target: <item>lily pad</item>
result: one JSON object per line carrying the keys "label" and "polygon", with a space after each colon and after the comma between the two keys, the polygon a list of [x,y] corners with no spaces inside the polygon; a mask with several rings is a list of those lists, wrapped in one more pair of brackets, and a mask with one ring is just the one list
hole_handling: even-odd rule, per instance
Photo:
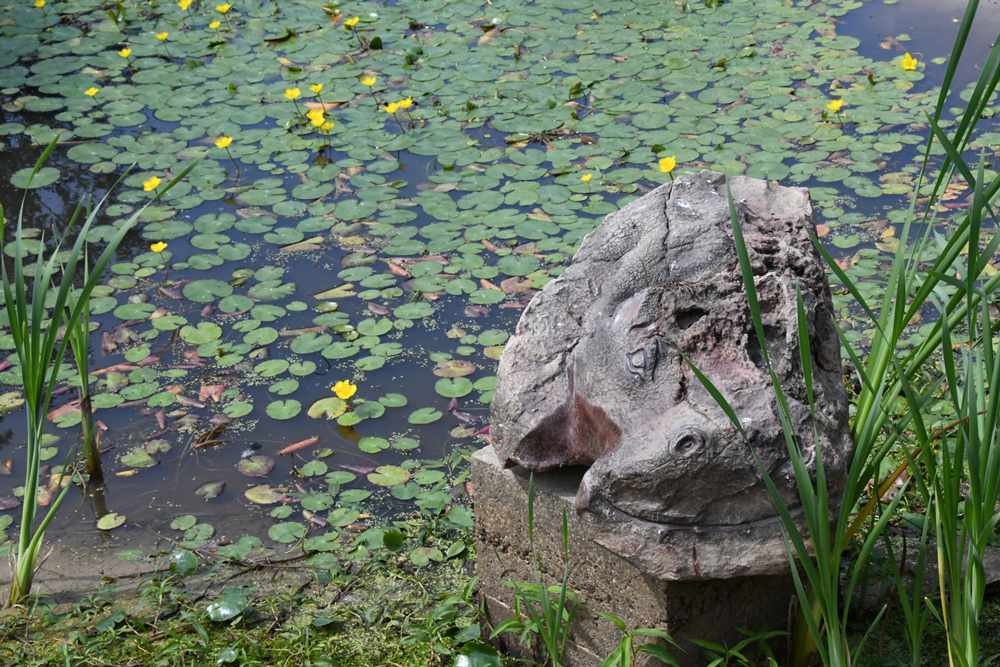
{"label": "lily pad", "polygon": [[280,502],[285,496],[282,492],[267,485],[260,485],[248,489],[244,494],[251,502],[264,505],[269,504],[274,504]]}
{"label": "lily pad", "polygon": [[121,526],[127,521],[126,516],[112,512],[101,517],[97,523],[97,528],[100,530],[111,530]]}
{"label": "lily pad", "polygon": [[439,361],[437,367],[433,371],[435,375],[445,378],[454,378],[467,376],[475,372],[476,366],[470,362],[465,360],[451,360]]}
{"label": "lily pad", "polygon": [[439,420],[443,415],[441,412],[433,408],[427,407],[429,408],[422,408],[415,411],[408,416],[409,423],[419,425],[432,423]]}
{"label": "lily pad", "polygon": [[433,307],[429,303],[423,302],[416,302],[407,304],[397,308],[393,311],[393,315],[399,319],[420,319],[432,315],[434,311]]}
{"label": "lily pad", "polygon": [[408,404],[408,400],[403,394],[390,393],[378,399],[381,404],[387,407],[402,407]]}
{"label": "lily pad", "polygon": [[289,522],[275,524],[268,529],[268,536],[273,540],[280,543],[290,543],[295,542],[302,538],[306,533],[306,528],[302,524]]}
{"label": "lily pad", "polygon": [[195,491],[196,495],[202,496],[205,500],[211,500],[220,496],[223,492],[226,486],[226,482],[212,482],[204,484]]}
{"label": "lily pad", "polygon": [[208,279],[191,282],[184,286],[183,291],[184,296],[189,300],[201,303],[208,303],[220,298],[229,296],[233,291],[233,287],[227,283],[219,280]]}
{"label": "lily pad", "polygon": [[255,455],[241,459],[237,464],[237,469],[243,474],[250,477],[264,477],[271,473],[275,466],[275,462],[273,458],[265,455]]}
{"label": "lily pad", "polygon": [[410,473],[401,467],[388,465],[376,468],[376,470],[368,475],[368,480],[374,485],[389,487],[407,482],[410,478]]}
{"label": "lily pad", "polygon": [[57,181],[60,177],[60,173],[58,169],[51,167],[42,167],[35,173],[33,178],[30,177],[34,168],[26,168],[16,171],[11,178],[11,182],[15,187],[23,189],[34,189],[48,186]]}
{"label": "lily pad", "polygon": [[327,419],[335,419],[346,413],[347,405],[345,401],[335,396],[319,399],[311,405],[307,412],[308,416],[315,418],[324,417]]}
{"label": "lily pad", "polygon": [[217,340],[222,336],[222,329],[216,324],[209,322],[200,322],[196,327],[188,326],[183,327],[180,331],[181,338],[187,342],[194,345],[199,345]]}
{"label": "lily pad", "polygon": [[301,410],[301,403],[293,398],[281,401],[276,401],[269,404],[266,409],[267,414],[272,418],[278,420],[286,420],[296,416]]}
{"label": "lily pad", "polygon": [[129,452],[121,457],[122,464],[135,468],[146,468],[155,466],[157,463],[147,451],[141,447],[135,447]]}
{"label": "lily pad", "polygon": [[377,437],[365,437],[358,440],[358,445],[361,450],[367,453],[377,453],[386,449],[389,448],[390,444],[387,440]]}
{"label": "lily pad", "polygon": [[435,391],[442,396],[449,398],[460,398],[465,396],[472,392],[473,388],[473,383],[465,377],[460,377],[452,379],[443,378],[435,383]]}

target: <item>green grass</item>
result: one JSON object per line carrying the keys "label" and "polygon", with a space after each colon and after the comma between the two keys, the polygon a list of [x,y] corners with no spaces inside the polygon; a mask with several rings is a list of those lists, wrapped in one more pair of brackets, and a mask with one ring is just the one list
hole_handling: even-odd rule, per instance
{"label": "green grass", "polygon": [[[124,665],[165,666],[233,664],[252,666],[338,665],[344,667],[450,665],[461,644],[479,635],[477,611],[470,594],[474,587],[474,557],[450,559],[427,568],[417,568],[407,559],[389,552],[369,558],[353,576],[342,572],[331,580],[326,572],[263,567],[251,576],[228,581],[235,568],[219,567],[188,578],[164,573],[142,580],[135,592],[105,586],[71,603],[57,604],[54,599],[29,597],[25,606],[6,610],[0,630],[0,663],[26,667]],[[244,592],[250,604],[230,622],[214,622],[209,615],[209,605],[226,587]]]}

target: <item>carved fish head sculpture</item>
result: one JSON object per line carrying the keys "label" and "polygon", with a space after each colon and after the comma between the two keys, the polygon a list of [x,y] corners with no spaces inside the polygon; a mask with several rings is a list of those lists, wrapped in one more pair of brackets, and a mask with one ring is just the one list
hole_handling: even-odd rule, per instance
{"label": "carved fish head sculpture", "polygon": [[[798,500],[771,383],[753,327],[736,255],[723,176],[707,171],[662,186],[610,216],[585,239],[567,272],[547,285],[529,304],[502,356],[492,406],[491,436],[500,461],[538,471],[573,465],[589,466],[577,494],[577,508],[616,522],[635,522],[669,529],[730,530],[773,521],[776,514],[751,449],[755,451],[790,507],[797,508]],[[838,338],[833,328],[831,296],[822,263],[805,230],[814,223],[807,191],[740,177],[730,181],[755,275],[769,356],[789,401],[799,443],[809,458],[821,450],[833,498],[839,499],[851,450]],[[802,292],[809,327],[816,411],[809,411],[799,355],[796,284]],[[685,362],[685,356],[709,378],[733,407],[749,438],[749,445]]]}

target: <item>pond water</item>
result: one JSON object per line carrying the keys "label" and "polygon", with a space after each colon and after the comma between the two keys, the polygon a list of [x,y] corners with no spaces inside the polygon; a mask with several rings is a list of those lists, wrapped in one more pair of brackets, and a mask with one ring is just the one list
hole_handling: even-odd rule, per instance
{"label": "pond water", "polygon": [[[822,237],[865,294],[878,294],[880,272],[892,256],[927,136],[925,112],[932,112],[964,3],[923,0],[884,2],[728,0],[715,7],[703,2],[539,0],[535,2],[415,0],[388,3],[238,2],[224,13],[209,3],[107,6],[94,0],[34,4],[21,0],[0,22],[1,204],[13,220],[31,167],[57,131],[61,139],[27,196],[26,223],[50,248],[82,196],[109,197],[89,237],[97,251],[116,228],[141,211],[92,302],[94,385],[108,489],[97,497],[70,496],[49,535],[79,545],[113,544],[126,557],[139,558],[157,530],[191,547],[254,536],[271,546],[307,539],[310,550],[332,552],[344,527],[378,545],[377,517],[422,512],[468,527],[463,455],[482,444],[498,357],[531,295],[564,270],[583,236],[614,210],[671,178],[658,161],[674,157],[674,175],[707,168],[811,187]],[[0,432],[2,527],[16,527],[24,461],[24,417],[17,407],[2,412]],[[80,437],[76,390],[69,385],[54,401],[46,461],[59,465]],[[974,79],[1000,24],[996,2],[985,3],[952,97]],[[14,404],[20,375],[6,328],[0,342],[11,363],[0,375]],[[959,183],[939,217],[942,230],[968,208]],[[190,176],[144,210],[156,190],[197,159]],[[98,531],[94,522],[109,511],[128,518],[112,531]],[[834,285],[843,328],[851,330],[854,312]],[[986,127],[974,149],[998,150],[1000,136]],[[349,379],[358,389],[347,402],[337,399],[330,388]],[[313,438],[315,443],[283,456],[280,449]],[[907,51],[920,61],[913,71],[901,66]],[[402,100],[413,103],[391,114],[384,106]],[[864,345],[865,331],[850,330],[851,341]]]}

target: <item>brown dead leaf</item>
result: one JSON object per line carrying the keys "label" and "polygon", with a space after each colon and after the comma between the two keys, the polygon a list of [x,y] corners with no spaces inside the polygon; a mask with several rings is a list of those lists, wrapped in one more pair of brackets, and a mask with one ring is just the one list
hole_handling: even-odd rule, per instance
{"label": "brown dead leaf", "polygon": [[67,403],[49,412],[46,418],[52,421],[63,416],[73,414],[77,414],[81,413],[80,403],[78,399]]}
{"label": "brown dead leaf", "polygon": [[499,29],[499,26],[495,26],[477,40],[477,45],[482,46],[487,44],[497,37],[500,36],[501,32]]}
{"label": "brown dead leaf", "polygon": [[200,389],[199,396],[199,400],[206,401],[210,399],[217,403],[221,402],[222,398],[222,394],[225,388],[225,385],[203,385]]}
{"label": "brown dead leaf", "polygon": [[503,291],[508,294],[522,293],[530,289],[533,281],[529,278],[521,279],[517,277],[511,277],[502,281],[500,286]]}

